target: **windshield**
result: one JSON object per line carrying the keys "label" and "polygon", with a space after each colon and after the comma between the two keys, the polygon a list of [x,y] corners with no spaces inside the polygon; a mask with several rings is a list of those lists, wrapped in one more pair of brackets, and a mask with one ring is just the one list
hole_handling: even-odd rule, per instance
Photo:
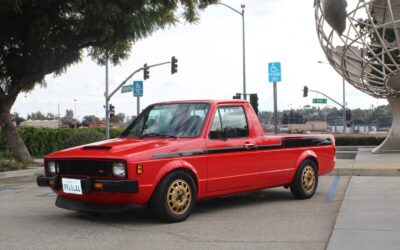
{"label": "windshield", "polygon": [[144,111],[121,135],[121,137],[141,137],[139,138],[148,137],[195,137],[199,136],[203,127],[209,108],[209,104],[205,103],[179,103],[177,104],[159,104],[151,106]]}

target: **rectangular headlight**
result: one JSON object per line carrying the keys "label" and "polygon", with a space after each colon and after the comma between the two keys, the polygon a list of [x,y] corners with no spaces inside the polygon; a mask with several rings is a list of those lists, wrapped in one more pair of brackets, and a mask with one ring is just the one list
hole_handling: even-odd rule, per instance
{"label": "rectangular headlight", "polygon": [[48,173],[52,174],[52,175],[56,174],[56,165],[55,161],[48,161],[47,164],[47,169]]}
{"label": "rectangular headlight", "polygon": [[112,169],[113,175],[113,176],[118,177],[125,177],[126,175],[126,171],[125,164],[121,162],[116,162],[118,163],[113,163]]}

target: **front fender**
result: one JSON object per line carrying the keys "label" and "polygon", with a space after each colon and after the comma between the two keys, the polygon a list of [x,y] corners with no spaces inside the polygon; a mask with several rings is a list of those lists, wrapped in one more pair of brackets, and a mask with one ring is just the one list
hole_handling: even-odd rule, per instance
{"label": "front fender", "polygon": [[[163,178],[169,173],[175,170],[180,169],[185,169],[190,171],[194,174],[196,179],[195,181],[198,180],[198,174],[196,170],[189,162],[182,160],[173,160],[164,165],[157,174],[152,186],[156,188],[158,184],[161,180]],[[197,185],[199,184],[197,183],[196,183]]]}
{"label": "front fender", "polygon": [[311,150],[307,150],[303,152],[299,155],[299,156],[296,162],[296,172],[302,162],[306,159],[308,158],[312,158],[316,160],[317,166],[319,166],[318,162],[318,158],[315,152]]}

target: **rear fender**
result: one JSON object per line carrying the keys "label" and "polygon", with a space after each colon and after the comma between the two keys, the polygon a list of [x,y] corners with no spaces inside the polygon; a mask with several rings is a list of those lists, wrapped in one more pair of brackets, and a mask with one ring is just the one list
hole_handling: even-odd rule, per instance
{"label": "rear fender", "polygon": [[173,171],[180,169],[185,169],[193,173],[197,187],[198,187],[198,174],[194,167],[189,163],[185,161],[181,160],[175,160],[170,162],[169,162],[161,168],[156,177],[153,183],[153,187],[155,187],[154,191],[155,190],[159,182],[168,174]]}
{"label": "rear fender", "polygon": [[[307,150],[303,152],[302,152],[298,158],[296,164],[296,168],[298,169],[301,163],[308,158],[312,158],[316,161],[317,167],[317,169],[319,165],[318,162],[318,158],[315,152],[311,150]],[[318,169],[317,170],[318,172]]]}

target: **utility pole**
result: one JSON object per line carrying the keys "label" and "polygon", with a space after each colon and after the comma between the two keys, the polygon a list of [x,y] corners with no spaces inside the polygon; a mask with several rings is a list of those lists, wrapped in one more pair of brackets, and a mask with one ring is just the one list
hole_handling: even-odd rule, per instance
{"label": "utility pole", "polygon": [[58,127],[61,128],[61,124],[60,109],[60,104],[58,104]]}
{"label": "utility pole", "polygon": [[75,124],[74,128],[76,129],[77,127],[77,120],[76,105],[77,99],[74,99],[75,105],[74,116],[75,114]]}

